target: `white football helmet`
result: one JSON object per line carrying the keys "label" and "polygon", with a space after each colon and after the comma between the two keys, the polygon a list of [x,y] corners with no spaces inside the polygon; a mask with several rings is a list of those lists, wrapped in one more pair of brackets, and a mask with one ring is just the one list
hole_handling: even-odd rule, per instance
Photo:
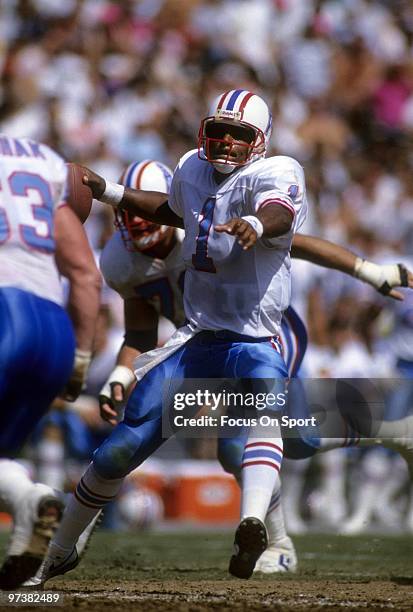
{"label": "white football helmet", "polygon": [[[119,230],[126,248],[130,251],[145,251],[154,247],[161,240],[170,227],[162,226],[133,215],[124,210],[117,210],[115,213],[115,225]],[[156,191],[168,194],[170,189],[173,174],[172,170],[161,162],[149,160],[130,164],[123,173],[119,181],[123,186],[150,191]]]}
{"label": "white football helmet", "polygon": [[[202,120],[198,136],[198,158],[211,162],[218,171],[225,173],[231,172],[235,167],[249,163],[265,156],[272,128],[272,118],[271,113],[265,101],[261,97],[249,91],[240,89],[229,91],[219,96],[214,100],[208,116]],[[211,144],[226,142],[217,135],[208,135],[208,131],[215,131],[218,126],[228,124],[235,125],[245,129],[246,138],[241,138],[247,142],[234,141],[232,145],[244,146],[248,149],[242,161],[231,159],[231,147],[219,158],[211,156]],[[210,129],[214,125],[214,130]]]}

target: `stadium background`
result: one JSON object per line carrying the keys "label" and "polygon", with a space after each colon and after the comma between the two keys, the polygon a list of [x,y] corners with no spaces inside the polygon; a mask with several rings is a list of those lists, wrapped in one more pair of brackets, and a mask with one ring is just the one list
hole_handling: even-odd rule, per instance
{"label": "stadium background", "polygon": [[[127,164],[147,158],[161,160],[173,168],[182,153],[195,146],[199,123],[216,93],[233,88],[247,88],[262,95],[272,106],[274,125],[270,154],[283,153],[297,158],[305,168],[311,213],[303,231],[338,242],[377,262],[402,261],[413,267],[412,247],[413,229],[413,6],[407,1],[331,0],[126,0],[118,3],[106,0],[2,0],[0,11],[0,130],[8,135],[30,137],[46,142],[68,159],[84,164],[116,181]],[[404,305],[393,303],[353,279],[300,262],[293,264],[293,304],[307,322],[310,341],[303,372],[308,377],[412,376],[413,350],[413,298],[407,294]],[[366,452],[339,450],[310,462],[285,462],[284,499],[290,533],[380,532],[404,534],[413,533],[413,495],[408,485],[406,465],[396,456],[382,451]],[[146,465],[136,493],[133,482],[124,493],[123,509],[116,506],[106,521],[107,529],[136,529],[149,522],[169,532],[180,525],[222,528],[237,522],[237,489],[215,464],[213,443],[170,444]],[[122,308],[116,294],[105,288],[94,361],[87,396],[70,408],[87,424],[86,441],[77,436],[70,442],[70,425],[59,415],[40,430],[23,456],[35,477],[69,488],[81,472],[95,435],[102,435],[95,397],[110,370],[122,336]],[[112,231],[112,217],[103,207],[95,206],[86,227],[97,255]]]}

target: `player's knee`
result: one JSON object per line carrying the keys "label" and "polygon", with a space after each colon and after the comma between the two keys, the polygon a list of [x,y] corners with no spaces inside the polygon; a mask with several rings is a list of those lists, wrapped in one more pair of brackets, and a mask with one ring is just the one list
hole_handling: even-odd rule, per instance
{"label": "player's knee", "polygon": [[217,452],[218,459],[223,469],[227,472],[232,474],[236,477],[241,474],[242,457],[244,448],[243,443],[232,439],[226,439],[218,444],[218,454]]}
{"label": "player's knee", "polygon": [[93,458],[93,464],[96,471],[103,479],[116,479],[124,477],[137,466],[136,458],[139,454],[139,450],[141,445],[141,440],[139,436],[134,436],[132,440],[128,440],[122,436],[112,439],[112,435],[104,444],[95,451]]}

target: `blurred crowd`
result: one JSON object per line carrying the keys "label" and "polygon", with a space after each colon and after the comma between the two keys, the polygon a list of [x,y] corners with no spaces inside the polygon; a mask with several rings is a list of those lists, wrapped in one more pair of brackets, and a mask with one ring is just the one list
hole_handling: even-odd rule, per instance
{"label": "blurred crowd", "polygon": [[[200,118],[206,116],[209,102],[220,92],[244,87],[263,96],[272,108],[274,124],[270,153],[292,155],[304,166],[311,212],[303,231],[332,240],[378,263],[402,261],[413,268],[413,4],[407,0],[81,0],[2,0],[0,12],[0,130],[12,136],[26,136],[48,143],[67,159],[85,164],[111,180],[117,180],[126,164],[153,158],[174,167],[181,154],[196,146]],[[359,281],[303,262],[293,263],[293,304],[308,324],[310,344],[303,370],[306,376],[357,377],[413,377],[413,299],[406,290],[406,301],[397,303],[364,286]],[[111,356],[121,338],[122,315],[118,300],[106,289],[102,309],[102,326],[95,350],[101,364],[92,371],[94,394],[112,367]],[[112,231],[112,219],[98,206],[87,226],[94,247],[98,253]]]}

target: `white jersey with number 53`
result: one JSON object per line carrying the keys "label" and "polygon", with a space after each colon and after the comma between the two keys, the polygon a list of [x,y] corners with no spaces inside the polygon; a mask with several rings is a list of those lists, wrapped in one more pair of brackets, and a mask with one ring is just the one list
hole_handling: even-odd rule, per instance
{"label": "white jersey with number 53", "polygon": [[62,293],[59,276],[55,263],[54,214],[56,207],[63,201],[67,170],[63,159],[45,145],[25,139],[10,138],[0,134],[0,286],[10,286],[19,288],[60,304],[62,303]]}
{"label": "white jersey with number 53", "polygon": [[[288,307],[290,300],[290,258],[289,253],[293,234],[305,220],[307,209],[304,173],[298,162],[290,157],[278,156],[257,161],[233,171],[220,185],[215,182],[213,165],[199,159],[196,151],[190,151],[180,161],[175,171],[168,203],[174,212],[184,219],[185,235],[182,252],[186,267],[184,301],[187,320],[196,328],[218,330],[223,329],[255,337],[263,337],[279,334],[282,312]],[[288,209],[293,217],[292,229],[283,236],[271,239],[261,238],[252,249],[245,252],[232,235],[214,232],[214,225],[225,223],[232,218],[255,214],[261,208],[269,205],[282,206]]]}

